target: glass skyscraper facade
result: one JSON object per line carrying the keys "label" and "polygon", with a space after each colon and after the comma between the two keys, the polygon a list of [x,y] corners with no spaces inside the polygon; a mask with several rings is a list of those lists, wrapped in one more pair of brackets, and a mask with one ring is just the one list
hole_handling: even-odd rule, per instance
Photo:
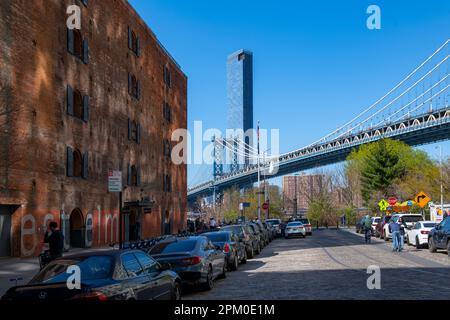
{"label": "glass skyscraper facade", "polygon": [[[228,103],[227,128],[235,130],[237,129],[249,134],[244,137],[246,144],[253,146],[253,134],[251,131],[253,128],[253,56],[252,52],[245,50],[240,50],[228,56],[227,63],[227,93]],[[244,158],[245,165],[249,163],[248,153],[247,148],[236,146],[236,150],[234,155],[235,160],[230,169],[233,171],[240,169],[242,164],[238,159],[238,155],[242,155],[242,151],[246,155]],[[234,136],[229,138],[235,139],[239,137]]]}

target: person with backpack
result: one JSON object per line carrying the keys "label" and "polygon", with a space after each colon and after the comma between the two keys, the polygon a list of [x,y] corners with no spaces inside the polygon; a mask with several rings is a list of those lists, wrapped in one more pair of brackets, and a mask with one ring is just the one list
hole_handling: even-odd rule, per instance
{"label": "person with backpack", "polygon": [[369,215],[366,215],[364,222],[364,226],[365,240],[366,243],[371,243],[372,227],[372,221]]}

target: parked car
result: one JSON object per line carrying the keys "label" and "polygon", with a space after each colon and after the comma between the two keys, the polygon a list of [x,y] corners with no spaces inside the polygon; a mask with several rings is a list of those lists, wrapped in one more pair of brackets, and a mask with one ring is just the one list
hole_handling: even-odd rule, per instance
{"label": "parked car", "polygon": [[384,228],[385,224],[389,223],[390,220],[392,216],[388,215],[386,215],[382,217],[376,226],[374,235],[377,237],[379,237],[382,239],[384,239]]}
{"label": "parked car", "polygon": [[419,221],[412,227],[414,228],[408,229],[406,231],[406,241],[408,245],[412,245],[416,246],[417,250],[423,246],[427,246],[428,244],[428,235],[430,231],[434,228],[435,228],[436,224],[434,221]]}
{"label": "parked car", "polygon": [[212,232],[203,234],[203,236],[207,237],[216,247],[221,249],[225,256],[227,263],[227,267],[229,270],[236,271],[240,263],[247,263],[247,256],[245,246],[239,239],[237,235],[231,231],[219,231],[217,232]]}
{"label": "parked car", "polygon": [[430,232],[428,236],[428,245],[430,252],[435,252],[439,249],[446,250],[450,258],[450,217],[447,217],[433,229]]}
{"label": "parked car", "polygon": [[153,258],[162,263],[170,263],[172,270],[176,272],[181,278],[184,284],[200,285],[204,290],[210,290],[213,288],[215,279],[221,277],[226,277],[226,272],[227,268],[225,255],[221,249],[217,249],[210,240],[204,236],[197,236],[195,237],[172,238],[160,242],[150,249],[148,252]]}
{"label": "parked car", "polygon": [[304,225],[306,231],[306,235],[310,235],[311,237],[312,233],[312,226],[309,220],[310,219],[304,218],[299,218],[301,219],[296,220],[300,222]]}
{"label": "parked car", "polygon": [[253,222],[259,229],[262,234],[264,241],[264,247],[268,245],[270,242],[270,237],[269,232],[260,221]]}
{"label": "parked car", "polygon": [[272,229],[272,226],[271,225],[266,223],[267,222],[262,222],[262,224],[268,235],[269,242],[273,242],[272,241],[274,238],[274,233]]}
{"label": "parked car", "polygon": [[229,225],[221,228],[222,231],[231,231],[236,234],[239,238],[239,242],[240,241],[244,244],[246,251],[247,258],[250,259],[254,257],[255,251],[258,245],[259,245],[259,241],[247,227],[243,225]]}
{"label": "parked car", "polygon": [[[419,221],[423,220],[423,219],[422,215],[418,214],[413,214],[408,213],[404,214],[399,214],[393,215],[389,222],[389,223],[385,224],[384,227],[384,240],[386,241],[390,241],[388,240],[393,238],[389,230],[389,224],[390,223],[393,222],[398,223],[399,221],[406,224],[407,228],[411,228]],[[406,234],[406,229],[405,232]]]}
{"label": "parked car", "polygon": [[376,227],[381,220],[381,217],[373,217],[371,218],[372,226],[372,235],[375,235],[376,231]]}
{"label": "parked car", "polygon": [[[98,253],[88,253],[68,256],[52,261],[33,278],[27,285],[14,287],[8,290],[2,298],[4,300],[36,300],[40,301],[63,300],[93,301],[116,300],[181,299],[181,278],[174,272],[169,269],[171,265],[159,263],[141,250],[115,250]],[[67,285],[67,280],[73,274],[67,270],[72,266],[78,266],[81,271],[81,289],[70,290]]]}
{"label": "parked car", "polygon": [[285,237],[288,238],[299,236],[303,238],[307,237],[306,236],[306,229],[303,224],[304,223],[298,222],[291,222],[287,224],[285,231]]}
{"label": "parked car", "polygon": [[282,230],[281,225],[282,223],[280,219],[269,219],[265,220],[265,222],[272,226],[275,233],[275,237],[281,237],[282,235]]}
{"label": "parked car", "polygon": [[258,239],[260,244],[259,247],[260,251],[256,253],[259,254],[265,246],[266,244],[265,236],[264,235],[262,231],[257,224],[253,223],[248,223],[248,225],[254,232]]}

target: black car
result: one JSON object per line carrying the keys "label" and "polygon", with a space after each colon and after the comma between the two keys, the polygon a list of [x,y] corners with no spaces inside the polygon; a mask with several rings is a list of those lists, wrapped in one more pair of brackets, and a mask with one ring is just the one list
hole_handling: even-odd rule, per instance
{"label": "black car", "polygon": [[430,232],[428,236],[428,244],[430,252],[435,252],[439,249],[447,250],[448,255],[450,256],[450,217],[448,217],[445,219],[433,229]]}
{"label": "black car", "polygon": [[210,290],[213,288],[215,279],[220,277],[225,278],[226,276],[227,266],[225,256],[221,249],[219,249],[206,237],[202,235],[193,237],[175,237],[160,242],[153,247],[149,249],[148,253],[160,263],[168,263],[172,266],[172,270],[178,273],[184,284],[200,285],[206,290]]}
{"label": "black car", "polygon": [[221,249],[223,252],[227,261],[227,265],[228,269],[232,271],[236,271],[240,263],[247,263],[247,255],[246,251],[245,246],[239,239],[237,235],[231,231],[220,231],[218,232],[211,232],[203,234],[203,236],[207,237],[216,247]]}
{"label": "black car", "polygon": [[248,223],[244,225],[250,232],[255,238],[256,240],[254,251],[256,255],[260,254],[264,245],[264,241],[263,236],[259,230],[259,228],[255,225],[251,223]]}
{"label": "black car", "polygon": [[255,251],[258,246],[259,242],[258,240],[245,226],[241,225],[229,225],[221,228],[222,231],[231,231],[237,235],[239,237],[239,241],[241,241],[244,245],[246,250],[247,258],[251,259],[252,258],[254,257]]}
{"label": "black car", "polygon": [[[51,262],[32,279],[27,285],[14,287],[8,290],[2,298],[4,300],[35,300],[39,301],[60,300],[76,300],[80,301],[91,300],[97,301],[112,300],[141,300],[164,299],[181,299],[181,280],[177,274],[169,269],[171,265],[162,265],[140,250],[113,250],[107,252],[73,255],[57,259]],[[67,283],[72,273],[73,266],[79,267],[81,279],[80,289],[69,289]]]}

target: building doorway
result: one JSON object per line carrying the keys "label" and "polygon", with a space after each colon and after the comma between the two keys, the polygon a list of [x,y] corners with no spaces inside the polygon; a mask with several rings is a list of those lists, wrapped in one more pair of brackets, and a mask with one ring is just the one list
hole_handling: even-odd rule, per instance
{"label": "building doorway", "polygon": [[170,213],[167,209],[165,212],[164,219],[164,235],[171,235],[172,233],[172,225],[171,220]]}
{"label": "building doorway", "polygon": [[73,248],[83,248],[85,247],[84,236],[84,232],[85,232],[83,215],[80,209],[76,209],[71,212],[69,221],[70,227],[70,246]]}
{"label": "building doorway", "polygon": [[11,251],[11,236],[12,216],[17,206],[0,205],[0,257],[7,257],[12,256]]}
{"label": "building doorway", "polygon": [[137,208],[132,208],[129,217],[129,241],[136,241],[141,240],[141,227],[139,209]]}

